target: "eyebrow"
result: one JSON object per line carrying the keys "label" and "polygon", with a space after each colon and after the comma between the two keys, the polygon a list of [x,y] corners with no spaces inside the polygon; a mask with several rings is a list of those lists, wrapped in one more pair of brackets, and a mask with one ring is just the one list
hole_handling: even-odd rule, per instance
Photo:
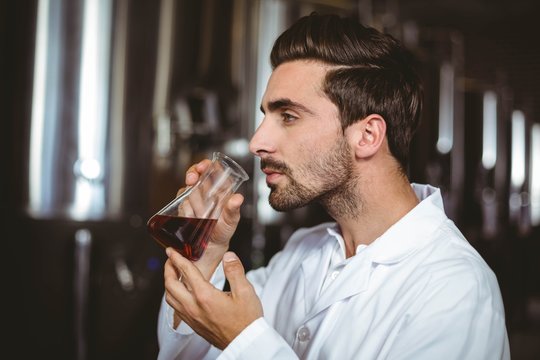
{"label": "eyebrow", "polygon": [[[313,111],[312,111],[303,105],[299,103],[295,102],[288,98],[282,98],[272,101],[270,101],[267,105],[269,111],[274,111],[278,109],[287,108],[289,108],[293,110],[299,110],[305,112],[309,114],[314,115]],[[260,110],[264,115],[265,111],[261,103]]]}

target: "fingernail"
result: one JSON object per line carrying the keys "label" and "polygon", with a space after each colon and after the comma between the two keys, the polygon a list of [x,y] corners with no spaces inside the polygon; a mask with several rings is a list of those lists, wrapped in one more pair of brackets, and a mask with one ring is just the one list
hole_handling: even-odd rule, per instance
{"label": "fingernail", "polygon": [[186,181],[189,182],[194,182],[196,179],[196,175],[192,172],[191,172],[186,175]]}
{"label": "fingernail", "polygon": [[168,247],[165,251],[168,257],[170,257],[172,254],[172,249]]}
{"label": "fingernail", "polygon": [[231,252],[226,252],[223,257],[223,261],[226,262],[230,262],[239,260],[235,253]]}

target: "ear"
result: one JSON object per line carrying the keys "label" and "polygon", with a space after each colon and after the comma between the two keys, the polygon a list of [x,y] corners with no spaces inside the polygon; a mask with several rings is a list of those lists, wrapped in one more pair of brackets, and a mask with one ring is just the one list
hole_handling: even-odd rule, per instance
{"label": "ear", "polygon": [[386,123],[383,117],[377,114],[371,114],[349,127],[348,131],[350,130],[349,136],[351,137],[353,147],[356,157],[361,158],[367,158],[376,154],[384,143],[386,138]]}

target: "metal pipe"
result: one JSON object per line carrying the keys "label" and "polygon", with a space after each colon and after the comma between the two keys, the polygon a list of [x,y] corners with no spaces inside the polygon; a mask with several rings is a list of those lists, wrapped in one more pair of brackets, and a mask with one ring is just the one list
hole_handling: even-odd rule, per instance
{"label": "metal pipe", "polygon": [[74,326],[76,346],[76,360],[85,360],[87,356],[87,343],[86,332],[87,328],[88,300],[90,277],[90,262],[92,239],[92,233],[87,229],[79,229],[75,234],[74,269]]}

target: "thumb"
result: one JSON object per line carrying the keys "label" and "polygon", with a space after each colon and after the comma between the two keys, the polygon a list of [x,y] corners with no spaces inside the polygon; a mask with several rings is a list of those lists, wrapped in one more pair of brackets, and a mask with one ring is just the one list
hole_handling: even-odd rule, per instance
{"label": "thumb", "polygon": [[236,229],[240,219],[240,208],[245,198],[240,194],[233,194],[226,204],[221,214],[218,222],[218,226],[216,226],[214,231],[211,236],[212,236],[211,241],[221,243],[225,241],[228,242]]}
{"label": "thumb", "polygon": [[227,202],[221,215],[222,219],[226,225],[232,229],[235,229],[239,221],[240,217],[240,208],[245,198],[240,194],[233,194]]}
{"label": "thumb", "polygon": [[245,289],[247,288],[251,288],[251,285],[247,279],[245,275],[245,271],[243,266],[240,260],[234,252],[226,252],[223,257],[223,266],[225,275],[229,283],[231,292],[233,296],[237,295]]}

